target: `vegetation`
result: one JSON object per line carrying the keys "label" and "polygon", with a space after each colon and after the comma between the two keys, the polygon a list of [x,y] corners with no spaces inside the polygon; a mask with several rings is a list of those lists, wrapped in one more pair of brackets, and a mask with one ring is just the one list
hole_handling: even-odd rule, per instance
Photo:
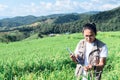
{"label": "vegetation", "polygon": [[[37,17],[29,15],[30,16],[21,17],[9,18],[0,20],[0,41],[3,42],[9,41],[7,42],[15,41],[19,41],[27,38],[35,34],[38,34],[38,37],[42,38],[43,35],[56,34],[68,33],[72,33],[81,32],[83,24],[90,22],[95,22],[97,27],[97,30],[100,31],[119,31],[120,29],[119,25],[120,23],[120,14],[119,16],[120,11],[120,7],[107,11],[101,12],[94,12],[78,14],[77,13],[67,14],[57,14],[46,16]],[[11,35],[11,33],[14,34],[16,35]],[[9,34],[6,34],[7,33]]]}
{"label": "vegetation", "polygon": [[[9,44],[4,43],[0,43],[0,67],[0,79],[3,80],[76,80],[74,74],[75,67],[75,63],[72,62],[66,49],[66,47],[69,47],[73,52],[79,40],[83,38],[82,34],[80,33],[74,33],[76,34],[71,34],[61,35],[53,37],[48,37],[37,39],[28,39],[23,41],[15,42],[7,43]],[[97,36],[97,38],[101,40],[106,43],[108,47],[109,53],[107,60],[107,63],[104,69],[102,77],[102,80],[120,80],[120,71],[119,73],[120,67],[120,59],[119,61],[120,55],[120,50],[119,52],[120,46],[119,40],[120,38],[120,32],[99,32]]]}
{"label": "vegetation", "polygon": [[68,15],[61,16],[57,18],[54,22],[54,23],[61,24],[71,22],[75,21],[80,19],[80,16],[77,14],[66,14]]}
{"label": "vegetation", "polygon": [[119,31],[120,29],[119,25],[120,23],[120,14],[119,16],[120,12],[120,7],[116,8],[112,10],[101,12],[90,17],[90,21],[93,22],[94,22],[99,25],[96,27],[99,29],[97,30],[104,31]]}

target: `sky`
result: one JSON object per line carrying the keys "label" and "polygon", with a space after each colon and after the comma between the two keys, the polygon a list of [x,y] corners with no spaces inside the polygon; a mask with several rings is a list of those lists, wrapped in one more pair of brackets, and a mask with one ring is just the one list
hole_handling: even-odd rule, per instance
{"label": "sky", "polygon": [[30,15],[39,16],[44,16],[53,14],[70,13],[82,13],[92,11],[101,11],[110,10],[119,6],[120,6],[120,0],[0,0],[0,17],[7,17],[24,16]]}

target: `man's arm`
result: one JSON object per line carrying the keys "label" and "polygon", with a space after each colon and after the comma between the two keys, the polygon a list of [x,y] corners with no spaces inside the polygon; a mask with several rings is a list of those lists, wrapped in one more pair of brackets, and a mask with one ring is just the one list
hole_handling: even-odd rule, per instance
{"label": "man's arm", "polygon": [[106,62],[106,57],[101,57],[103,58],[100,58],[99,64],[95,65],[98,67],[104,68],[103,67],[105,66]]}
{"label": "man's arm", "polygon": [[[100,64],[94,65],[98,68],[102,68],[101,69],[105,66],[106,62],[106,57],[101,57],[99,63]],[[87,70],[91,70],[94,66],[90,65],[88,65]]]}

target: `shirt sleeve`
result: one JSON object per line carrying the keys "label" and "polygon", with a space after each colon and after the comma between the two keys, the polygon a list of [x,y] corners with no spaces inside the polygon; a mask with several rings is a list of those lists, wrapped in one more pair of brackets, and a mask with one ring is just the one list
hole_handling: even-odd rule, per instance
{"label": "shirt sleeve", "polygon": [[100,57],[107,57],[108,55],[108,49],[106,45],[105,44],[102,48],[102,51],[100,53]]}

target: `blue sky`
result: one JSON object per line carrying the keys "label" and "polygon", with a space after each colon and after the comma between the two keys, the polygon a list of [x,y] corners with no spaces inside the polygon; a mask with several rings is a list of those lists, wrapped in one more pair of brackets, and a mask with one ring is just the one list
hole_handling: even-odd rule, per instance
{"label": "blue sky", "polygon": [[30,15],[39,16],[43,16],[52,14],[67,13],[81,13],[91,11],[103,11],[112,9],[117,7],[120,6],[120,0],[0,0],[0,17],[5,16],[9,17],[22,16]]}

